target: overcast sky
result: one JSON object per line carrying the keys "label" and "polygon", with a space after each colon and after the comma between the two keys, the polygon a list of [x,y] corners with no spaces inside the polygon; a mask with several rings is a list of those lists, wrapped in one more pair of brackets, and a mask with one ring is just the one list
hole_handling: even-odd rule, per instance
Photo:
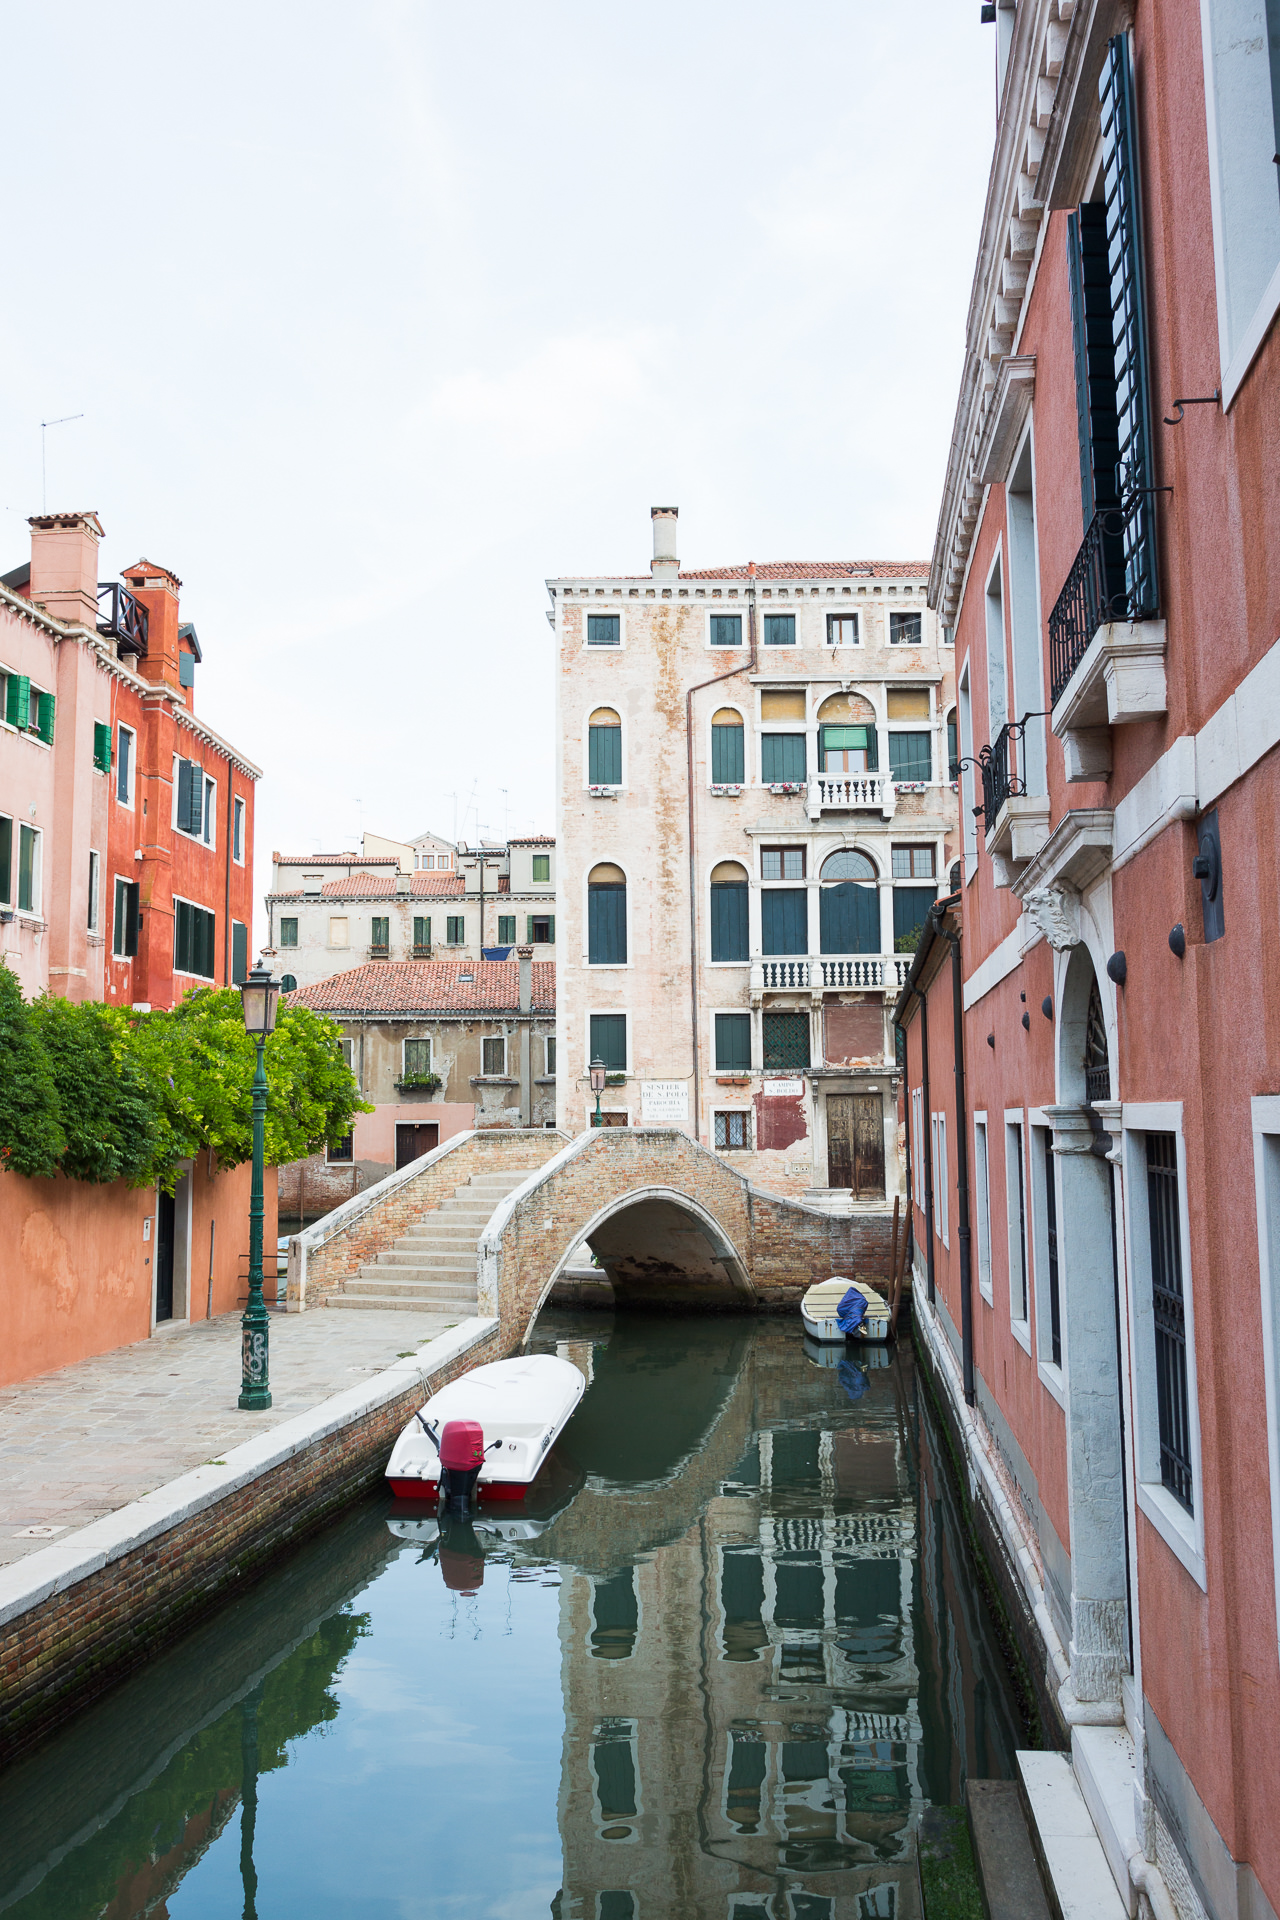
{"label": "overcast sky", "polygon": [[599,3],[394,4],[71,4],[8,12],[0,159],[8,185],[0,354],[0,572],[28,555],[27,514],[41,509],[41,419],[85,414],[47,432],[49,509],[96,507],[106,527],[102,579],[143,554],[176,570],[204,650],[197,709],[263,767],[257,821],[259,893],[267,889],[270,851],[353,846],[362,826],[397,837],[421,830],[523,832],[553,828],[553,662],[544,578],[648,568],[651,504],[679,504],[682,562],[928,556],[949,438],[994,116],[993,43],[975,0]]}

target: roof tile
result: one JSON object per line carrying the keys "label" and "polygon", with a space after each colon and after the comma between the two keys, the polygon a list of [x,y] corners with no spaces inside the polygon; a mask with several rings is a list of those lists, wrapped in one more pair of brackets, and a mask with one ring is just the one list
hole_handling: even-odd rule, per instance
{"label": "roof tile", "polygon": [[[516,1012],[519,1008],[519,962],[455,961],[373,962],[288,994],[288,1002],[336,1016],[344,1015],[475,1011],[483,1013]],[[555,1007],[555,963],[538,962],[532,965],[532,1001],[534,1012],[552,1012]]]}

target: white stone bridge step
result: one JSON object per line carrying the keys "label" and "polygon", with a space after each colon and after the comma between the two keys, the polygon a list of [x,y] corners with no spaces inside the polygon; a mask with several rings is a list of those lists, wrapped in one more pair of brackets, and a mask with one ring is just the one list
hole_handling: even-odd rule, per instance
{"label": "white stone bridge step", "polygon": [[330,1308],[348,1310],[390,1309],[453,1314],[460,1318],[477,1312],[476,1258],[479,1239],[499,1202],[528,1177],[529,1168],[478,1174],[390,1246],[382,1249],[324,1302]]}

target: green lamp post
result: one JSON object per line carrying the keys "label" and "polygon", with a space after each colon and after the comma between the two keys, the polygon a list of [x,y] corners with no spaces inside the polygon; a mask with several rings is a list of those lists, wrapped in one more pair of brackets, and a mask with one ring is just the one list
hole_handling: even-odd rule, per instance
{"label": "green lamp post", "polygon": [[252,1090],[253,1123],[249,1282],[248,1302],[242,1321],[242,1386],[238,1404],[245,1410],[266,1410],[273,1404],[269,1386],[269,1322],[263,1294],[263,1197],[264,1133],[267,1102],[267,1083],[264,1065],[265,1042],[274,1029],[280,986],[260,963],[240,986],[246,1031],[256,1045],[256,1067]]}
{"label": "green lamp post", "polygon": [[592,1121],[592,1127],[601,1127],[602,1121],[600,1098],[606,1084],[607,1068],[598,1056],[590,1064],[589,1071],[590,1087],[595,1096],[595,1109]]}

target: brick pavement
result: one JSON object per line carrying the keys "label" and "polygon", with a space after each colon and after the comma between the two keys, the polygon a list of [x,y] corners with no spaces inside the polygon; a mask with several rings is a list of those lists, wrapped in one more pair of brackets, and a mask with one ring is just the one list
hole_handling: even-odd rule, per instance
{"label": "brick pavement", "polygon": [[[0,1390],[0,1564],[11,1563],[101,1518],[243,1441],[256,1437],[412,1352],[454,1324],[454,1316],[388,1311],[341,1314],[271,1315],[271,1410],[260,1414],[238,1409],[240,1315],[230,1314],[120,1349]],[[58,1530],[33,1536],[21,1531],[34,1526]]]}

